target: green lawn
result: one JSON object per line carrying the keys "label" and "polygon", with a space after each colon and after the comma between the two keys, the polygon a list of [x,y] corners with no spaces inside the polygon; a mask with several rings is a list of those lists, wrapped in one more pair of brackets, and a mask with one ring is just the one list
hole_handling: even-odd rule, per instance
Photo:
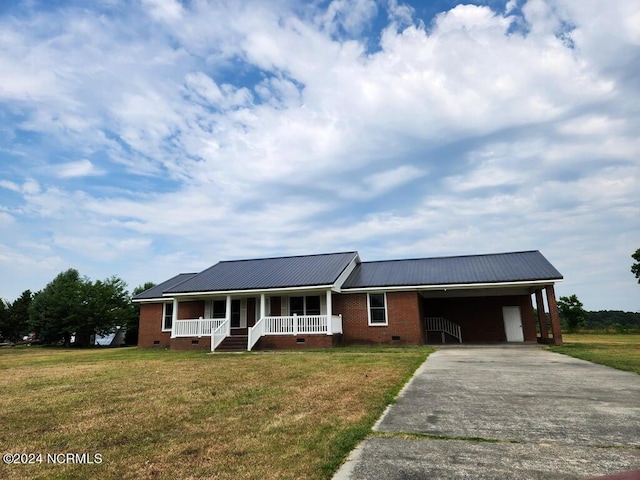
{"label": "green lawn", "polygon": [[[231,479],[330,478],[350,450],[370,431],[371,426],[431,350],[425,347],[405,348],[354,348],[317,351],[213,355],[197,352],[144,351],[133,348],[82,351],[28,347],[14,348],[4,347],[0,349],[0,444],[4,453],[42,453],[42,463],[27,465],[0,465],[0,478],[25,479],[134,479],[143,478],[166,479],[206,478]],[[102,463],[85,465],[47,463],[46,455],[60,453],[101,454]]]}
{"label": "green lawn", "polygon": [[549,347],[553,351],[622,370],[631,371],[640,374],[640,335],[634,334],[563,334],[564,346]]}

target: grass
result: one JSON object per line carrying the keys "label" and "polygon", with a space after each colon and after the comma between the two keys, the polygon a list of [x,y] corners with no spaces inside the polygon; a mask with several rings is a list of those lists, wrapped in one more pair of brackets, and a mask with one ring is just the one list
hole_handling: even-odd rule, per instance
{"label": "grass", "polygon": [[212,478],[219,479],[330,478],[350,450],[370,432],[371,426],[431,350],[425,347],[407,348],[371,347],[299,352],[215,355],[194,352],[145,351],[133,348],[79,351],[56,348],[0,348],[0,444],[4,453],[41,453],[46,461],[46,454],[67,453],[102,454],[102,464],[78,465],[68,464],[0,465],[0,478],[31,479],[132,479],[143,478],[166,479]]}
{"label": "grass", "polygon": [[634,372],[640,374],[640,335],[634,334],[576,334],[563,334],[564,345],[551,347],[552,351],[568,355],[585,360],[622,370]]}

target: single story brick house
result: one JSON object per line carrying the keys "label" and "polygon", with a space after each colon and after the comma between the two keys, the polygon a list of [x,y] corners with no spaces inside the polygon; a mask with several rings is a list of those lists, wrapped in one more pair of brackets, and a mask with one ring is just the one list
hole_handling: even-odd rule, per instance
{"label": "single story brick house", "polygon": [[[517,342],[563,343],[553,284],[564,278],[539,251],[362,262],[357,251],[335,253],[228,261],[222,261],[199,273],[182,273],[134,297],[133,301],[140,304],[139,346],[178,349],[228,350],[281,349],[359,344],[393,344]],[[537,318],[534,314],[532,295],[536,302]]]}

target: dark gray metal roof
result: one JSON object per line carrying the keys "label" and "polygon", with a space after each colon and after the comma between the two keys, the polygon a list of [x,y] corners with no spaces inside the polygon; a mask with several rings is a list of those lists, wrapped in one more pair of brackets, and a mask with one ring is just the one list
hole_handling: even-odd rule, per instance
{"label": "dark gray metal roof", "polygon": [[480,255],[364,262],[358,265],[343,285],[343,289],[395,286],[446,285],[551,280],[559,280],[564,278],[539,251],[518,252]]}
{"label": "dark gray metal roof", "polygon": [[195,273],[183,273],[175,276],[170,279],[155,286],[133,297],[133,300],[137,300],[154,299],[162,298],[164,291],[181,283],[191,278],[197,274]]}
{"label": "dark gray metal roof", "polygon": [[327,285],[333,284],[353,259],[357,256],[357,252],[338,253],[230,261],[222,261],[186,281],[165,290],[165,294],[178,293],[219,291],[250,290]]}

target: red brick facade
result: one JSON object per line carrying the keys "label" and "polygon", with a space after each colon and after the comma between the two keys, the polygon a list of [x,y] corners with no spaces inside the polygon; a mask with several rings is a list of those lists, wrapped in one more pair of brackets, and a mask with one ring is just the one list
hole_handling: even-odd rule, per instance
{"label": "red brick facade", "polygon": [[[524,338],[524,342],[536,342],[536,328],[534,314],[530,295],[520,295],[518,296],[470,297],[462,298],[430,298],[424,300],[424,317],[443,317],[461,326],[463,342],[506,342],[506,337],[502,310],[503,306],[516,306],[520,307]],[[429,332],[427,342],[440,342],[441,334],[437,332]]]}
{"label": "red brick facade", "polygon": [[170,332],[162,332],[163,303],[155,303],[153,304],[140,304],[140,311],[139,332],[138,341],[138,346],[142,348],[168,348],[170,344]]}
{"label": "red brick facade", "polygon": [[354,294],[334,294],[332,298],[334,314],[342,314],[344,340],[344,344],[424,344],[424,328],[421,320],[421,303],[419,294],[413,290],[408,292],[388,292],[386,296],[387,318],[387,325],[369,325],[366,293]]}
{"label": "red brick facade", "polygon": [[300,335],[296,336],[290,335],[269,335],[261,338],[256,346],[259,349],[294,349],[317,348],[328,348],[338,346],[342,344],[342,335]]}
{"label": "red brick facade", "polygon": [[[138,346],[142,348],[170,348],[185,349],[183,340],[188,340],[191,345],[191,339],[171,339],[171,332],[162,332],[163,312],[163,303],[140,304],[140,318],[139,323]],[[179,303],[178,316],[179,319],[199,318],[204,316],[204,301],[188,301]],[[204,343],[200,341],[200,346]],[[210,343],[207,348],[210,349]],[[207,342],[211,342],[208,338]]]}
{"label": "red brick facade", "polygon": [[[505,342],[506,338],[502,310],[504,306],[520,306],[524,338],[525,342],[536,342],[536,327],[532,303],[530,295],[483,297],[448,298],[424,298],[416,291],[386,292],[386,325],[369,325],[366,293],[332,294],[332,310],[334,315],[342,314],[343,335],[300,335],[264,336],[255,347],[262,349],[326,348],[342,344],[390,344],[413,345],[440,341],[441,334],[434,332],[426,335],[424,317],[444,317],[462,327],[463,342]],[[170,339],[170,332],[161,332],[163,310],[162,303],[140,305],[139,346],[143,348],[167,348],[183,350],[210,350],[210,337]],[[178,319],[200,318],[204,316],[204,300],[179,302]]]}

